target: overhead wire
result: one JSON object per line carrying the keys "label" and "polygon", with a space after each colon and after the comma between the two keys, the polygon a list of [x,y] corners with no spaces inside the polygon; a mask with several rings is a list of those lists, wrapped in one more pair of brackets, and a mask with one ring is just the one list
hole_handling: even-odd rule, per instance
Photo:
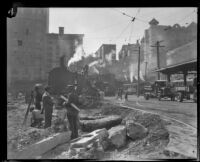
{"label": "overhead wire", "polygon": [[115,41],[117,41],[119,38],[125,31],[129,26],[131,24],[131,20],[127,25],[118,36],[117,36]]}
{"label": "overhead wire", "polygon": [[[129,38],[129,44],[131,42],[131,38],[133,30],[134,24],[134,20],[136,19],[133,19],[132,22],[133,22],[132,25]],[[137,12],[134,18],[136,18],[140,11],[140,7],[137,11]]]}

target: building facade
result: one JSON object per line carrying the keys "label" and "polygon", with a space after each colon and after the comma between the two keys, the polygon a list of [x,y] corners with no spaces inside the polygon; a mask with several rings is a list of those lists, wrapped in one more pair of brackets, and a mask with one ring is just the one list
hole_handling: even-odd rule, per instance
{"label": "building facade", "polygon": [[43,63],[45,59],[44,55],[45,51],[45,43],[46,33],[48,33],[49,25],[49,9],[45,8],[19,8],[16,17],[12,18],[7,18],[7,80],[8,86],[17,81],[24,81],[43,80],[45,76],[44,64]]}
{"label": "building facade", "polygon": [[101,63],[106,63],[110,62],[111,63],[116,60],[116,45],[114,44],[102,44],[98,50],[97,50],[95,54],[96,54],[96,56],[103,62]]}
{"label": "building facade", "polygon": [[82,34],[64,34],[64,29],[63,27],[59,27],[59,33],[50,33],[46,34],[46,41],[45,46],[46,50],[45,57],[46,59],[45,64],[45,71],[48,72],[54,68],[59,66],[60,62],[60,58],[63,56],[65,56],[65,63],[67,67],[67,63],[71,57],[75,54],[76,50],[75,43],[77,41],[79,45],[83,44],[83,39],[84,35]]}
{"label": "building facade", "polygon": [[196,39],[197,39],[197,24],[193,22],[189,25],[187,27],[183,26],[181,26],[178,24],[174,24],[173,26],[159,25],[159,23],[156,19],[152,19],[149,23],[150,27],[149,28],[145,30],[143,41],[141,42],[144,53],[144,62],[147,62],[147,72],[149,75],[149,79],[155,80],[157,78],[157,74],[156,73],[152,73],[151,71],[157,69],[157,48],[151,46],[155,46],[155,45],[157,41],[161,41],[159,46],[165,46],[163,47],[159,47],[159,56],[160,68],[162,68],[166,66],[166,53],[171,50],[188,43]]}

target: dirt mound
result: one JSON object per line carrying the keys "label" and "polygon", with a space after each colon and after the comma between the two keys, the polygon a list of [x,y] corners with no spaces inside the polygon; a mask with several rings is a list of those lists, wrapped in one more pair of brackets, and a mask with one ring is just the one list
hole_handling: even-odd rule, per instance
{"label": "dirt mound", "polygon": [[125,122],[130,120],[134,122],[136,122],[142,125],[147,128],[149,132],[146,138],[139,140],[135,141],[129,140],[127,147],[128,148],[122,149],[122,153],[134,155],[139,155],[151,153],[157,151],[161,149],[164,149],[169,142],[169,134],[166,127],[166,125],[170,124],[161,119],[159,115],[147,113],[144,113],[136,110],[128,109],[117,106],[106,104],[107,105],[103,108],[101,113],[105,115],[115,114],[116,115],[120,115],[123,119],[122,124],[125,124]]}

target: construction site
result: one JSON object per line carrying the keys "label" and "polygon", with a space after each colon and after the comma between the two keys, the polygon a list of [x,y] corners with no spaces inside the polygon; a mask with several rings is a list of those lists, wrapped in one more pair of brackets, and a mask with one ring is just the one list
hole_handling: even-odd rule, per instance
{"label": "construction site", "polygon": [[[140,20],[139,14],[146,9],[135,9],[136,13],[134,17],[117,9],[118,14],[131,18],[130,24],[132,25],[128,44],[124,44],[118,54],[116,44],[103,43],[96,52],[88,55],[83,45],[88,33],[80,34],[64,34],[64,27],[59,27],[59,33],[46,32],[49,9],[45,8],[23,8],[18,8],[17,16],[8,20],[8,45],[7,110],[7,159],[83,159],[106,160],[132,160],[140,161],[166,159],[199,159],[199,148],[197,148],[197,91],[198,87],[197,74],[197,58],[196,23],[191,23],[186,28],[179,25],[170,26],[158,25],[160,23],[154,18],[148,22],[149,28],[145,30],[145,35],[134,44],[130,43],[133,31],[133,24]],[[32,38],[32,34],[40,32]],[[171,42],[179,42],[175,45]],[[37,31],[34,31],[34,24]],[[166,39],[163,41],[159,38]]]}

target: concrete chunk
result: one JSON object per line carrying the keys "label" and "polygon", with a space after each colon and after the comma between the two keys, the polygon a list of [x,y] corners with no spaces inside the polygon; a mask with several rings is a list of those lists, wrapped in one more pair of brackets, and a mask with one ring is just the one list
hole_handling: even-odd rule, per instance
{"label": "concrete chunk", "polygon": [[103,118],[92,120],[80,120],[80,123],[82,131],[88,132],[93,131],[97,129],[101,129],[104,128],[109,129],[117,125],[121,124],[122,118],[120,116],[116,115],[110,115],[112,116],[108,116]]}
{"label": "concrete chunk", "polygon": [[98,139],[100,139],[100,140],[106,136],[108,136],[108,133],[106,129],[104,128],[105,129],[100,129],[92,132],[88,134],[84,135],[84,137],[73,143],[72,142],[70,148],[77,148],[81,147],[85,148],[90,144],[94,142]]}
{"label": "concrete chunk", "polygon": [[29,146],[25,149],[15,154],[14,157],[8,157],[8,159],[34,159],[48,151],[60,144],[64,143],[69,141],[71,136],[71,131],[67,132],[61,133],[58,133],[53,136],[49,137]]}
{"label": "concrete chunk", "polygon": [[119,148],[125,145],[126,143],[126,127],[122,125],[118,125],[120,126],[112,127],[112,128],[108,130],[109,134],[109,139],[112,144],[116,147]]}
{"label": "concrete chunk", "polygon": [[128,121],[126,122],[127,136],[134,140],[138,139],[139,138],[145,137],[146,134],[147,136],[148,129],[141,125],[141,124],[133,122],[134,121]]}

